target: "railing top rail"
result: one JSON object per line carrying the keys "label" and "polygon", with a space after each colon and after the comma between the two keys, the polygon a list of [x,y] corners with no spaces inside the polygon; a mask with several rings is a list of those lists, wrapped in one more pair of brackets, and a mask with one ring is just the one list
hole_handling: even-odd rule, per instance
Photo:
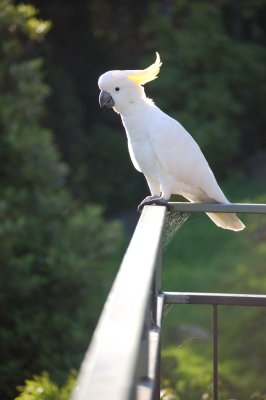
{"label": "railing top rail", "polygon": [[134,385],[141,337],[153,278],[159,249],[165,214],[165,207],[157,207],[147,206],[143,211],[112,288],[105,305],[90,345],[81,367],[76,388],[73,394],[73,400],[103,399],[114,400],[129,400]]}
{"label": "railing top rail", "polygon": [[169,203],[175,211],[192,213],[193,212],[208,212],[231,213],[243,213],[266,214],[266,204],[257,204],[235,203],[222,204],[218,203],[202,203],[180,202],[171,202]]}

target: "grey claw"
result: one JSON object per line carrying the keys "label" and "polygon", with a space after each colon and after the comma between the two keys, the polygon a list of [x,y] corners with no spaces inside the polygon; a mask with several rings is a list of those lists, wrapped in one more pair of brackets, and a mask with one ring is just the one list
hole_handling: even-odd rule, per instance
{"label": "grey claw", "polygon": [[161,197],[158,198],[151,196],[146,198],[139,204],[138,208],[138,212],[142,212],[143,209],[145,205],[153,205],[164,206],[166,207],[168,212],[172,212],[173,210],[173,206],[168,203],[168,201]]}

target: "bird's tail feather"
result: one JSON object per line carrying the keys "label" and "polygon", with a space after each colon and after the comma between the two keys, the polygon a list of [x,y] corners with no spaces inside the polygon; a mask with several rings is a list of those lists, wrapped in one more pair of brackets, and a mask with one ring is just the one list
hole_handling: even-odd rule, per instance
{"label": "bird's tail feather", "polygon": [[236,215],[237,214],[229,213],[207,213],[207,214],[212,221],[219,227],[224,228],[222,229],[227,229],[235,231],[239,231],[244,230],[245,226],[242,222]]}

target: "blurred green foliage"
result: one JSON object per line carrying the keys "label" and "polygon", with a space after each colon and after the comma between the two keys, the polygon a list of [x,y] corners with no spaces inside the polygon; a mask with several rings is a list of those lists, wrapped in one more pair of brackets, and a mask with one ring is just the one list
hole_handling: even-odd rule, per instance
{"label": "blurred green foliage", "polygon": [[[228,173],[228,167],[236,157],[244,150],[241,146],[243,139],[248,135],[247,128],[241,121],[246,118],[249,111],[247,104],[247,98],[262,84],[261,100],[258,95],[256,109],[260,107],[260,102],[266,93],[265,66],[266,58],[266,50],[264,46],[254,41],[238,40],[228,32],[224,19],[224,7],[228,6],[230,2],[224,2],[223,8],[220,2],[200,1],[173,1],[167,10],[163,12],[160,2],[152,2],[150,8],[150,17],[143,29],[144,33],[149,39],[146,47],[151,51],[155,48],[162,49],[162,59],[166,60],[156,86],[155,97],[169,113],[178,119],[193,135],[205,153],[211,165],[224,176]],[[263,118],[257,111],[255,116],[248,114],[249,120]],[[247,5],[243,4],[243,14]]]}
{"label": "blurred green foliage", "polygon": [[[112,262],[110,258],[118,249],[121,237],[120,225],[104,220],[103,211],[109,216],[135,206],[148,192],[144,178],[135,171],[128,156],[126,138],[119,117],[110,111],[103,113],[98,109],[98,76],[109,69],[140,68],[150,65],[157,50],[162,58],[163,66],[158,79],[146,87],[146,92],[163,110],[179,120],[195,136],[216,174],[235,182],[238,175],[247,178],[247,159],[266,151],[266,115],[265,111],[266,79],[266,0],[230,0],[118,0],[114,3],[107,0],[52,1],[26,0],[0,0],[0,230],[0,306],[1,316],[0,339],[1,362],[0,371],[0,398],[12,398],[16,386],[33,375],[47,369],[51,375],[37,375],[22,388],[19,397],[36,399],[65,398],[68,389],[60,388],[70,368],[78,366],[95,323],[112,274]],[[240,236],[191,224],[188,231],[184,230],[185,244],[183,248],[172,246],[165,257],[173,264],[178,259],[178,269],[164,269],[168,289],[179,290],[265,292],[264,264],[265,254],[263,221],[250,218],[247,222],[248,230]],[[245,398],[262,399],[264,392],[264,337],[265,317],[262,311],[226,319],[231,329],[222,328],[224,339],[221,370],[223,397],[240,390]],[[165,399],[172,395],[188,400],[197,398],[198,394],[210,397],[208,352],[203,344],[200,350],[183,348],[178,353],[172,343],[176,333],[170,316],[165,329],[167,341],[172,347],[166,350],[166,365],[170,365],[164,378],[166,383]],[[245,199],[244,192],[255,193],[250,185],[238,186],[230,199]],[[202,310],[199,323],[205,325],[208,315]],[[250,163],[257,176],[262,174],[260,167]],[[258,391],[250,392],[255,377]],[[256,274],[248,265],[257,264]],[[244,369],[246,360],[250,363],[250,370]],[[235,340],[244,332],[243,340]],[[212,248],[213,256],[205,248]],[[206,270],[208,260],[212,267]],[[257,341],[263,344],[258,350]],[[250,348],[255,349],[250,357]]]}
{"label": "blurred green foliage", "polygon": [[42,126],[45,113],[44,101],[50,91],[43,79],[43,59],[36,57],[35,49],[49,28],[50,23],[37,19],[35,8],[25,5],[16,7],[8,0],[0,0],[0,58],[1,62],[0,77],[1,96],[0,101],[0,150],[1,156],[0,179],[1,188],[0,207],[0,308],[1,312],[0,343],[1,362],[0,369],[0,398],[11,398],[17,385],[32,374],[46,368],[60,383],[72,367],[78,367],[88,343],[102,304],[109,275],[107,261],[118,248],[121,237],[121,229],[117,223],[107,222],[103,219],[101,207],[82,203],[74,199],[65,184],[68,168],[66,164],[61,162],[58,151],[54,145],[52,132]]}
{"label": "blurred green foliage", "polygon": [[74,386],[76,376],[76,372],[72,371],[66,382],[62,387],[58,387],[55,383],[50,380],[49,374],[45,373],[39,376],[35,375],[32,380],[26,380],[25,385],[20,387],[19,386],[20,395],[14,400],[69,400]]}
{"label": "blurred green foliage", "polygon": [[[110,214],[136,205],[149,192],[145,181],[134,169],[128,155],[124,130],[119,117],[110,110],[104,114],[99,108],[97,80],[102,73],[111,69],[130,69],[146,67],[153,62],[156,50],[160,53],[163,64],[158,80],[146,85],[146,92],[163,110],[180,121],[197,140],[216,174],[226,179],[237,169],[242,173],[246,159],[266,150],[266,116],[264,110],[266,91],[266,27],[266,0],[249,1],[227,0],[167,0],[118,0],[114,2],[103,0],[62,1],[44,2],[40,0],[32,0],[40,10],[40,16],[51,19],[53,25],[41,50],[45,58],[46,78],[53,91],[48,100],[48,124],[54,130],[57,143],[65,159],[72,165],[68,180],[76,197],[102,203]],[[107,165],[109,173],[103,173]]]}

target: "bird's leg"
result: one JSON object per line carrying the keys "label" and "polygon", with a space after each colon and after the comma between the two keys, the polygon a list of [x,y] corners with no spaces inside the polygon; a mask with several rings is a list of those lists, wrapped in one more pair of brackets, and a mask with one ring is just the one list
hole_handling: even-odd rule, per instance
{"label": "bird's leg", "polygon": [[148,196],[140,203],[138,207],[138,211],[141,212],[146,205],[153,205],[166,206],[168,211],[172,211],[173,209],[171,205],[169,205],[168,200],[164,199],[166,198],[155,196]]}

